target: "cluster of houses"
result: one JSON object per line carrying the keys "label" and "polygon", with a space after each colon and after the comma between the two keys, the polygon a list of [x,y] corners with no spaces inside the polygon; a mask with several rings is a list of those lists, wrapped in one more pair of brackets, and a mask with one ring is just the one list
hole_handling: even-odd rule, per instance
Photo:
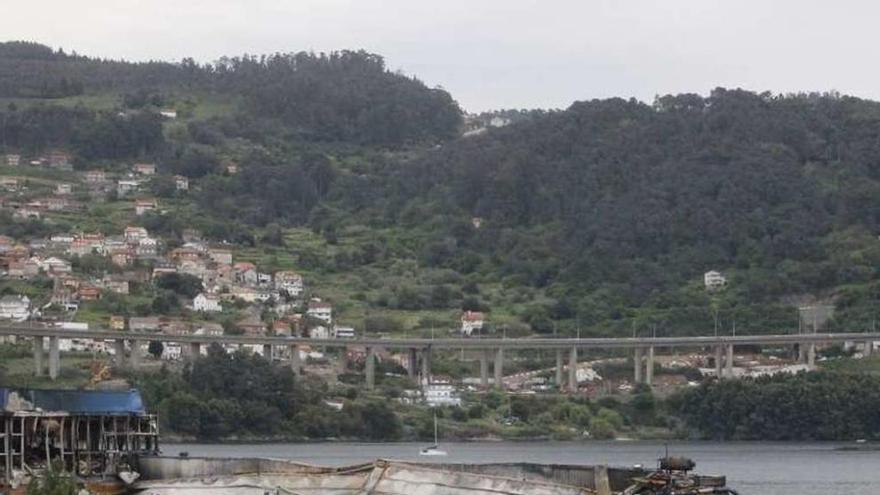
{"label": "cluster of houses", "polygon": [[[83,203],[74,197],[74,192],[83,192],[93,199],[100,199],[113,191],[119,199],[131,198],[133,209],[138,216],[158,209],[156,198],[148,197],[146,185],[157,175],[157,165],[152,163],[135,163],[126,174],[111,174],[103,170],[90,170],[80,173],[81,183],[77,185],[65,182],[57,182],[50,194],[28,192],[27,180],[16,177],[0,177],[0,191],[17,194],[12,196],[0,196],[0,206],[12,210],[14,218],[25,219],[37,219],[48,213],[76,211],[83,208]],[[6,165],[15,167],[22,166],[31,166],[46,167],[59,170],[72,170],[70,163],[70,156],[62,152],[56,152],[29,162],[23,161],[20,155],[10,154],[5,156]],[[190,188],[189,178],[175,174],[172,178],[175,189],[180,192],[187,192]]]}

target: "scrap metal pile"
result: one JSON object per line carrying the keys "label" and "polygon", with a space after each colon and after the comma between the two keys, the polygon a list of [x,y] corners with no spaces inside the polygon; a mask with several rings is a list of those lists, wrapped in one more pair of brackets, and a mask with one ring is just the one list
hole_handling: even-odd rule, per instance
{"label": "scrap metal pile", "polygon": [[689,473],[695,468],[695,462],[688,458],[667,456],[659,461],[659,469],[646,476],[634,479],[634,484],[623,491],[621,495],[694,495],[703,494],[738,495],[736,491],[726,486],[726,479],[721,476],[700,476]]}

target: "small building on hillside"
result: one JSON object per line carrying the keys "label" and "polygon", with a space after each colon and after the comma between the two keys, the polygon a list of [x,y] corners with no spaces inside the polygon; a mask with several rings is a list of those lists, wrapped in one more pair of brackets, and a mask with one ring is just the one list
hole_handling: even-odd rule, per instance
{"label": "small building on hillside", "polygon": [[132,193],[138,191],[140,186],[140,182],[136,180],[125,179],[117,180],[117,195],[121,197]]}
{"label": "small building on hillside", "polygon": [[470,311],[464,311],[461,316],[461,328],[460,330],[463,335],[470,336],[475,330],[478,331],[482,329],[484,324],[485,318],[484,314],[482,312]]}
{"label": "small building on hillside", "polygon": [[70,195],[72,192],[72,185],[68,183],[59,183],[56,185],[55,194],[58,195]]}
{"label": "small building on hillside", "polygon": [[201,312],[222,312],[222,306],[219,297],[213,294],[199,293],[193,300],[193,310]]}
{"label": "small building on hillside", "polygon": [[304,287],[302,276],[292,271],[280,271],[275,273],[274,278],[274,283],[276,290],[286,293],[292,297],[297,297],[302,294]]}
{"label": "small building on hillside", "polygon": [[24,321],[30,316],[31,310],[31,301],[27,296],[21,295],[8,295],[0,298],[0,319],[9,319],[15,321]]}
{"label": "small building on hillside", "polygon": [[208,255],[212,261],[219,264],[226,265],[231,265],[233,258],[232,252],[230,249],[218,248],[210,248],[208,251]]}
{"label": "small building on hillside", "polygon": [[156,165],[152,163],[137,163],[133,166],[132,170],[135,174],[147,176],[151,176],[156,174]]}
{"label": "small building on hillside", "polygon": [[353,327],[343,326],[333,326],[333,333],[336,339],[353,339],[357,336],[355,330]]}
{"label": "small building on hillside", "polygon": [[84,177],[86,182],[90,184],[100,184],[106,182],[106,173],[102,170],[90,170],[85,172]]}
{"label": "small building on hillside", "polygon": [[725,276],[721,273],[712,269],[704,274],[704,283],[706,290],[711,292],[719,290],[727,286],[727,280]]}
{"label": "small building on hillside", "polygon": [[112,330],[116,330],[121,331],[125,329],[125,317],[120,315],[112,315],[109,321],[109,325]]}
{"label": "small building on hillside", "polygon": [[313,300],[309,302],[308,308],[306,314],[310,317],[327,322],[328,324],[332,322],[332,306],[328,303],[313,299]]}
{"label": "small building on hillside", "polygon": [[177,191],[189,191],[189,182],[187,177],[179,175],[176,175],[172,178],[174,179],[175,187]]}
{"label": "small building on hillside", "polygon": [[14,166],[19,166],[21,161],[21,156],[17,154],[7,154],[6,157],[6,165],[16,167]]}
{"label": "small building on hillside", "polygon": [[265,336],[266,332],[266,325],[256,315],[242,320],[235,325],[242,330],[245,335],[254,336]]}
{"label": "small building on hillside", "polygon": [[145,199],[143,200],[137,200],[135,203],[135,211],[136,215],[140,216],[146,213],[156,211],[157,207],[156,201],[152,199]]}

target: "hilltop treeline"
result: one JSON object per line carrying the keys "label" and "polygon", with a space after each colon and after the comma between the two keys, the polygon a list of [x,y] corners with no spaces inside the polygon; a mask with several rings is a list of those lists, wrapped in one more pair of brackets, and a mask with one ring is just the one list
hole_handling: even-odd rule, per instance
{"label": "hilltop treeline", "polygon": [[226,58],[210,64],[198,64],[190,58],[179,63],[155,62],[135,63],[97,59],[67,54],[35,43],[10,42],[0,44],[0,97],[51,98],[110,92],[122,95],[121,100],[131,103],[143,100],[143,92],[209,92],[245,98],[241,111],[254,117],[277,119],[284,123],[294,135],[307,140],[342,141],[390,146],[447,140],[457,133],[462,121],[460,108],[446,91],[426,87],[421,81],[388,70],[382,57],[362,51],[344,51],[318,54],[305,52]]}
{"label": "hilltop treeline", "polygon": [[[719,89],[707,97],[688,94],[658,98],[653,105],[617,99],[575,103],[568,110],[530,119],[455,142],[400,170],[395,179],[399,188],[388,204],[401,223],[415,210],[423,218],[442,215],[483,218],[478,233],[448,222],[449,228],[434,231],[434,243],[451,243],[454,252],[471,251],[494,257],[504,273],[516,274],[532,285],[559,285],[560,295],[572,294],[587,322],[597,310],[611,319],[627,316],[624,308],[649,303],[659,308],[690,306],[707,308],[710,300],[677,290],[712,268],[730,269],[746,275],[735,282],[739,296],[750,301],[772,301],[784,294],[814,293],[842,284],[876,281],[875,264],[878,253],[873,236],[880,226],[880,104],[834,94],[783,96]],[[436,258],[441,265],[454,265],[459,255]],[[855,245],[860,255],[851,256]]]}
{"label": "hilltop treeline", "polygon": [[140,112],[124,115],[106,111],[97,111],[79,107],[75,108],[47,105],[40,105],[20,109],[13,105],[6,109],[0,109],[0,145],[34,154],[53,148],[67,149],[84,159],[114,159],[152,156],[161,152],[165,145],[160,115],[148,112]]}

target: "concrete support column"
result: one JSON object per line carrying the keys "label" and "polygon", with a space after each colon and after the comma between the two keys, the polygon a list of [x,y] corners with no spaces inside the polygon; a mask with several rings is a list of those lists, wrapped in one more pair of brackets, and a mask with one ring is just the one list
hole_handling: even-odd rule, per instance
{"label": "concrete support column", "polygon": [[575,393],[578,391],[577,374],[577,362],[578,354],[577,347],[571,347],[569,356],[568,383],[568,387],[570,392]]}
{"label": "concrete support column", "polygon": [[560,348],[555,351],[556,356],[555,381],[557,388],[561,390],[563,386],[563,352]]}
{"label": "concrete support column", "polygon": [[290,365],[291,369],[295,375],[301,375],[301,362],[299,349],[297,344],[293,344],[289,346],[290,356]]}
{"label": "concrete support column", "polygon": [[721,345],[715,347],[715,353],[714,357],[715,361],[715,375],[719,380],[722,376],[722,370],[723,350]]}
{"label": "concrete support column", "polygon": [[808,343],[807,346],[807,362],[808,366],[815,366],[816,350],[816,343]]}
{"label": "concrete support column", "polygon": [[497,348],[494,364],[494,378],[495,382],[494,385],[499,388],[503,389],[503,367],[504,355],[503,348]]}
{"label": "concrete support column", "polygon": [[124,339],[115,339],[114,342],[114,364],[119,367],[123,366],[125,361],[125,343]]}
{"label": "concrete support column", "polygon": [[371,390],[375,388],[375,351],[373,346],[367,346],[366,349],[365,373],[366,375],[366,384],[367,388]]}
{"label": "concrete support column", "polygon": [[57,379],[60,371],[60,361],[59,338],[52,336],[49,341],[49,377],[53,380]]}
{"label": "concrete support column", "polygon": [[872,355],[874,342],[872,340],[868,340],[864,342],[864,347],[863,354],[866,358]]}
{"label": "concrete support column", "polygon": [[430,383],[431,363],[430,365],[431,357],[431,348],[427,348],[422,351],[422,361],[421,365],[422,371],[421,370],[422,378],[426,384]]}
{"label": "concrete support column", "polygon": [[33,337],[33,352],[35,371],[35,376],[42,376],[44,369],[43,361],[44,351],[44,337]]}
{"label": "concrete support column", "polygon": [[643,380],[642,375],[642,367],[643,349],[639,347],[635,348],[634,361],[634,383],[642,383]]}
{"label": "concrete support column", "polygon": [[481,386],[484,388],[488,388],[489,384],[489,379],[488,375],[489,371],[489,350],[485,349],[480,351],[481,352],[480,359],[480,374]]}
{"label": "concrete support column", "polygon": [[654,366],[654,355],[655,351],[653,346],[648,347],[646,366],[646,371],[645,376],[646,378],[645,383],[650,386],[653,384]]}
{"label": "concrete support column", "polygon": [[734,348],[733,344],[728,344],[726,347],[726,375],[729,379],[734,377],[733,367],[734,361]]}
{"label": "concrete support column", "polygon": [[271,361],[273,358],[273,346],[270,344],[264,344],[263,347],[263,357],[268,360]]}
{"label": "concrete support column", "polygon": [[417,377],[418,363],[418,356],[417,349],[413,348],[409,348],[409,359],[408,374],[409,378],[413,379]]}
{"label": "concrete support column", "polygon": [[129,341],[131,349],[130,350],[130,366],[134,369],[138,369],[141,363],[142,351],[142,341],[134,339]]}
{"label": "concrete support column", "polygon": [[800,343],[798,345],[798,362],[800,363],[804,363],[807,361],[806,352],[806,344]]}
{"label": "concrete support column", "polygon": [[201,356],[201,344],[197,342],[193,342],[189,344],[189,359],[194,360]]}

